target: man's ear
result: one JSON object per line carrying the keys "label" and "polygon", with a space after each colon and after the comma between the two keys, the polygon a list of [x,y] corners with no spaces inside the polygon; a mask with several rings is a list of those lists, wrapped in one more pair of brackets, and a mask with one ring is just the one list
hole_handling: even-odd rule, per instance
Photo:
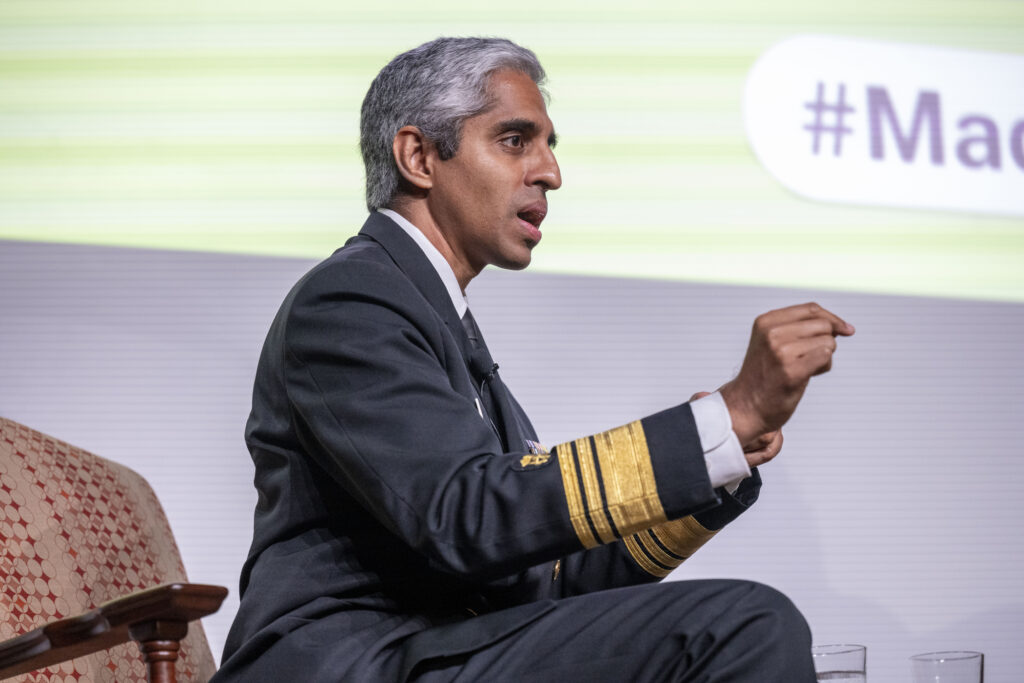
{"label": "man's ear", "polygon": [[393,155],[398,169],[404,180],[416,188],[422,190],[430,189],[433,184],[432,173],[437,156],[435,147],[416,126],[403,126],[396,134],[393,141]]}

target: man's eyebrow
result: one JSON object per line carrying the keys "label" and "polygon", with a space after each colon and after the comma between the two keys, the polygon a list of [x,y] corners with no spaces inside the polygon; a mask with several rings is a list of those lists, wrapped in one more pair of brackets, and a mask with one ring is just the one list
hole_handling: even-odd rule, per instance
{"label": "man's eyebrow", "polygon": [[[536,134],[539,128],[538,124],[530,119],[520,118],[515,118],[506,120],[500,121],[494,125],[493,129],[496,135],[508,131],[518,131],[528,135]],[[557,143],[557,136],[553,131],[548,137],[547,142],[550,147],[554,147]]]}

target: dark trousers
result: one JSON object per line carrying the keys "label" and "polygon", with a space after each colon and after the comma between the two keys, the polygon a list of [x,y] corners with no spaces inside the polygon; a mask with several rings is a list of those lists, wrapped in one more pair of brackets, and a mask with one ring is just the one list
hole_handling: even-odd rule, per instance
{"label": "dark trousers", "polygon": [[[811,639],[807,622],[788,598],[771,588],[752,582],[714,580],[669,582],[603,591],[558,601],[555,608],[524,627],[483,649],[453,656],[429,659],[419,662],[409,678],[420,683],[497,681],[573,683],[577,681],[638,683],[671,682],[702,683],[799,683],[815,681],[810,651]],[[475,619],[486,620],[495,615],[483,615]]]}

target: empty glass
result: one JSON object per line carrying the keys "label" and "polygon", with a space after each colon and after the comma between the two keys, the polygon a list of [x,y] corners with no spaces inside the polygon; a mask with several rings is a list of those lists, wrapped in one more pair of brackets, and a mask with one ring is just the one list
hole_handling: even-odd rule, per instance
{"label": "empty glass", "polygon": [[963,651],[946,651],[914,655],[910,658],[913,683],[983,683],[984,656],[981,652]]}
{"label": "empty glass", "polygon": [[820,645],[812,647],[812,653],[817,680],[850,683],[864,683],[866,679],[866,649],[864,645],[842,644]]}

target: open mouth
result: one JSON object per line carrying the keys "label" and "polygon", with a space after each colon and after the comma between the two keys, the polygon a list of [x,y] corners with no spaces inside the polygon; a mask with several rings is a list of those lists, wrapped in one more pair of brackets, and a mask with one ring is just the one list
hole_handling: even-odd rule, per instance
{"label": "open mouth", "polygon": [[532,205],[520,211],[516,214],[519,219],[538,229],[546,214],[546,207],[539,205]]}

